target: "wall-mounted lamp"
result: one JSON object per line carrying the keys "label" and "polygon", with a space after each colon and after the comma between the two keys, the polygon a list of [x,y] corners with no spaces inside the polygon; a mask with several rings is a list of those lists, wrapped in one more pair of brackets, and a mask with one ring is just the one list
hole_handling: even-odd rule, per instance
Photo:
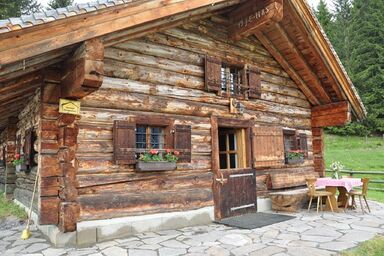
{"label": "wall-mounted lamp", "polygon": [[240,114],[240,115],[244,114],[245,108],[244,104],[243,104],[237,100],[233,98],[230,98],[230,113],[235,114]]}

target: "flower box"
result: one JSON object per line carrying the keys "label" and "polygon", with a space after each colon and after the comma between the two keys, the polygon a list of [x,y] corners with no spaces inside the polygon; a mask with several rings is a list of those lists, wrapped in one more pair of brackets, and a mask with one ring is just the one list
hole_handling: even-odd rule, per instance
{"label": "flower box", "polygon": [[136,164],[135,169],[138,171],[146,172],[157,171],[164,171],[175,170],[176,168],[176,164],[175,162],[161,161],[147,161],[149,162],[142,161],[138,161]]}
{"label": "flower box", "polygon": [[304,162],[304,158],[302,157],[298,158],[287,158],[286,160],[287,164],[300,164]]}
{"label": "flower box", "polygon": [[16,172],[27,171],[27,166],[24,164],[17,164],[19,165],[15,165]]}

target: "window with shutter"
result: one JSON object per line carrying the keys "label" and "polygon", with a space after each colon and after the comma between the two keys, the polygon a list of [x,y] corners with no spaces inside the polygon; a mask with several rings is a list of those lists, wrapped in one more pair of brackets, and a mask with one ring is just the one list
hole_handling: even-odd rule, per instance
{"label": "window with shutter", "polygon": [[158,149],[162,155],[167,149],[174,149],[181,152],[180,158],[178,162],[190,162],[191,158],[191,126],[177,125],[173,128],[173,120],[162,116],[136,116],[132,122],[124,121],[115,121],[113,129],[114,159],[115,164],[135,164],[139,156],[150,149]]}
{"label": "window with shutter", "polygon": [[191,126],[189,125],[175,125],[174,130],[174,149],[180,152],[179,161],[177,162],[184,162],[182,163],[191,162],[191,151],[192,147],[191,140]]}
{"label": "window with shutter", "polygon": [[206,90],[209,92],[214,92],[227,97],[233,97],[243,99],[251,98],[252,99],[261,98],[261,82],[260,71],[258,68],[251,66],[247,66],[238,62],[236,64],[224,61],[217,57],[207,56],[205,64],[205,78]]}
{"label": "window with shutter", "polygon": [[283,131],[284,137],[284,143],[285,159],[285,163],[290,164],[294,163],[294,164],[303,162],[304,160],[308,155],[307,137],[306,134],[302,133],[298,134],[295,130],[285,130]]}
{"label": "window with shutter", "polygon": [[254,168],[267,167],[271,167],[280,166],[284,165],[285,161],[284,154],[284,149],[283,132],[282,128],[278,127],[252,127],[252,149],[254,161]]}
{"label": "window with shutter", "polygon": [[135,133],[136,128],[136,124],[126,121],[116,120],[115,122],[114,120],[113,133],[114,157],[115,164],[136,164],[136,131]]}

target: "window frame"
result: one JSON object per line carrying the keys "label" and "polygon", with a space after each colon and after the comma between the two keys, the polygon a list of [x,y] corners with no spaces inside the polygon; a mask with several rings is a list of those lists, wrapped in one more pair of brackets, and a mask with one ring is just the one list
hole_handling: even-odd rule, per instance
{"label": "window frame", "polygon": [[[248,91],[249,89],[247,79],[248,81],[247,69],[245,64],[226,61],[221,62],[220,85],[220,89],[217,95],[223,96],[229,98],[244,99],[248,99]],[[237,70],[238,74],[237,75],[237,80],[241,82],[233,83],[234,91],[233,94],[230,89],[232,84],[229,77],[232,73],[230,71],[232,68]],[[226,84],[224,91],[222,85],[225,81]],[[229,72],[225,71],[223,76],[222,69],[229,70]],[[225,80],[222,79],[225,77]]]}
{"label": "window frame", "polygon": [[[134,118],[134,122],[136,127],[135,130],[135,136],[137,136],[137,127],[140,126],[147,126],[146,128],[156,127],[163,128],[164,138],[164,144],[162,149],[156,149],[161,152],[165,151],[167,149],[173,149],[173,134],[174,136],[173,127],[173,123],[174,123],[173,119],[167,117],[157,116],[142,116]],[[145,152],[151,149],[152,148],[137,148],[137,144],[136,137],[135,138],[135,151],[137,154]],[[146,134],[147,140],[150,135],[150,134]],[[146,146],[149,144],[148,139],[146,142]]]}
{"label": "window frame", "polygon": [[[213,164],[213,168],[222,171],[234,170],[239,169],[252,169],[253,160],[252,157],[251,140],[247,138],[251,138],[251,132],[252,122],[249,120],[243,120],[228,118],[223,118],[213,117],[217,125],[212,136],[215,136],[217,138],[217,142],[215,142],[214,138],[212,143],[217,143],[217,147],[213,147],[213,153],[215,157],[212,158]],[[220,169],[220,164],[219,157],[220,159],[219,138],[219,132],[221,128],[233,129],[234,130],[243,131],[242,136],[243,136],[242,141],[243,143],[242,156],[244,159],[243,163],[244,167],[241,167],[229,169]],[[216,162],[215,158],[217,156],[217,162]]]}
{"label": "window frame", "polygon": [[[239,168],[239,158],[242,152],[238,152],[240,151],[238,147],[239,140],[238,138],[237,131],[235,131],[239,129],[231,129],[223,130],[223,128],[219,129],[219,160],[221,155],[225,155],[226,159],[226,166],[229,168],[221,168],[221,165],[220,168],[222,170],[229,169],[235,169]],[[225,149],[224,151],[220,150],[220,138],[223,134],[225,137]],[[233,150],[229,149],[231,148],[230,143],[230,138],[229,140],[230,135],[233,135],[234,139],[234,148]],[[231,155],[233,155],[233,154],[236,156],[235,161],[235,167],[231,168]]]}
{"label": "window frame", "polygon": [[[135,136],[136,134],[136,149],[146,151],[146,150],[155,149],[162,150],[166,149],[165,144],[165,127],[161,126],[148,125],[138,124],[140,125],[136,125]],[[153,128],[160,128],[162,131],[162,133],[158,135],[162,136],[161,137],[163,142],[161,144],[159,141],[159,148],[156,148],[152,147],[151,138],[152,134],[153,136],[152,129]],[[138,142],[137,139],[138,132],[137,128],[140,127],[138,126],[145,127],[145,133],[140,135],[145,135],[145,148],[142,148],[138,147],[138,143],[144,143],[142,142]],[[162,149],[161,147],[160,145],[162,145]]]}

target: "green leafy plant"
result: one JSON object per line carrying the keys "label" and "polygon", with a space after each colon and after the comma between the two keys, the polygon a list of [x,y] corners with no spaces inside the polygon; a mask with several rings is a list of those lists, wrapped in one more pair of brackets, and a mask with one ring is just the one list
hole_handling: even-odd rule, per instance
{"label": "green leafy plant", "polygon": [[287,154],[287,158],[290,160],[295,159],[299,159],[304,158],[304,154],[305,155],[303,151],[297,150],[291,150],[293,151],[288,151]]}
{"label": "green leafy plant", "polygon": [[147,152],[141,153],[138,159],[145,162],[158,162],[162,161],[173,162],[177,162],[178,159],[179,151],[173,151],[169,149],[167,149],[166,148],[165,153],[160,151],[156,149],[152,149]]}
{"label": "green leafy plant", "polygon": [[12,164],[15,166],[20,165],[24,163],[24,159],[21,155],[20,157],[20,154],[15,154],[15,160],[12,161]]}

